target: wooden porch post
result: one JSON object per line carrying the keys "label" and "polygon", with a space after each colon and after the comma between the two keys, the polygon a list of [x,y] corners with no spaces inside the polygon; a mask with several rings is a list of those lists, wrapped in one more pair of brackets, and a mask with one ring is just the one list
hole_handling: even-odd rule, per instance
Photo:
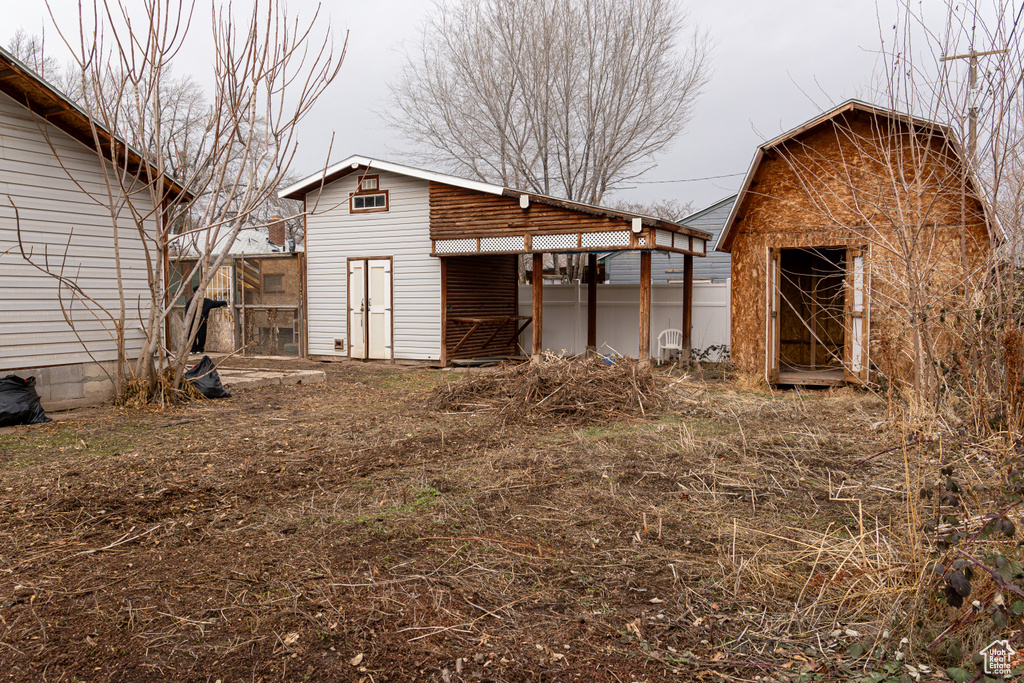
{"label": "wooden porch post", "polygon": [[543,254],[534,252],[533,257],[532,288],[532,323],[533,327],[532,342],[532,359],[535,363],[540,361],[543,348],[542,333],[543,319]]}
{"label": "wooden porch post", "polygon": [[588,289],[587,328],[587,351],[592,354],[596,352],[596,343],[597,335],[596,331],[597,299],[597,253],[590,253],[588,256],[588,279],[587,283]]}
{"label": "wooden porch post", "polygon": [[687,363],[691,360],[693,304],[693,256],[685,253],[684,258],[682,334],[682,347],[679,358],[680,365]]}
{"label": "wooden porch post", "polygon": [[640,251],[640,298],[639,321],[639,360],[642,365],[650,365],[651,305],[651,251]]}
{"label": "wooden porch post", "polygon": [[447,333],[448,321],[447,284],[448,257],[440,257],[441,283],[441,334],[440,365],[446,368],[449,362]]}

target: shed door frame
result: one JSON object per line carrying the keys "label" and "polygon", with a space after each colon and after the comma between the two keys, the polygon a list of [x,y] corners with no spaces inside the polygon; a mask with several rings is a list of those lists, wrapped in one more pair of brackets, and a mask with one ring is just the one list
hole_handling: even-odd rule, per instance
{"label": "shed door frame", "polygon": [[[844,381],[864,384],[869,381],[870,363],[870,296],[871,286],[869,262],[870,246],[852,247],[846,246],[845,281],[843,364]],[[771,384],[779,381],[780,362],[780,322],[779,318],[781,289],[781,248],[768,247],[767,251],[766,284],[766,378]]]}
{"label": "shed door frame", "polygon": [[775,383],[779,381],[780,367],[780,323],[779,319],[781,295],[781,248],[767,248],[766,289],[766,378],[769,383]]}
{"label": "shed door frame", "polygon": [[869,246],[847,247],[846,256],[846,280],[844,340],[844,379],[849,382],[865,383],[869,380],[870,360],[869,356],[870,308],[870,291]]}
{"label": "shed door frame", "polygon": [[[346,266],[347,279],[346,296],[348,343],[348,357],[352,359],[390,360],[394,358],[393,340],[394,336],[394,316],[393,312],[394,292],[394,279],[393,256],[374,256],[372,257],[348,257]],[[375,305],[372,296],[371,271],[382,267],[387,277],[385,296],[386,300],[383,304],[378,300]],[[371,339],[371,328],[375,328],[384,335],[382,340]],[[353,282],[359,286],[358,302],[353,297]],[[373,325],[373,316],[383,316],[382,325]],[[375,347],[380,351],[374,352]],[[384,342],[378,346],[378,342]]]}

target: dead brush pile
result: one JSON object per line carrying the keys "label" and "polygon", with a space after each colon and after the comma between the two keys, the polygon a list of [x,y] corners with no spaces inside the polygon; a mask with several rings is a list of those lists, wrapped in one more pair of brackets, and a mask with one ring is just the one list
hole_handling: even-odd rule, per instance
{"label": "dead brush pile", "polygon": [[428,408],[443,412],[492,412],[508,422],[533,422],[547,418],[580,423],[596,419],[619,418],[626,416],[646,416],[647,412],[662,405],[664,399],[652,370],[627,357],[608,365],[603,358],[563,357],[547,355],[538,363],[507,364],[494,372],[472,376],[458,382],[451,382],[436,388],[428,399]]}

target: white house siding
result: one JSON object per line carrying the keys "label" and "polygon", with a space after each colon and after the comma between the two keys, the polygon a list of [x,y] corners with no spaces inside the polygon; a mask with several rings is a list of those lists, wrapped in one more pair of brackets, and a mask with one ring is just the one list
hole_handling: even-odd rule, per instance
{"label": "white house siding", "polygon": [[[110,331],[112,324],[100,306],[116,316],[118,303],[111,215],[101,201],[106,195],[100,156],[5,95],[0,93],[0,371],[18,371],[22,375],[34,374],[46,381],[52,375],[57,384],[105,378],[94,364],[116,360],[116,345]],[[127,211],[119,222],[121,262],[125,294],[129,311],[126,339],[128,356],[136,356],[145,337],[142,327],[149,295],[144,246]],[[13,205],[17,207],[20,219],[22,245],[34,262],[72,280],[93,300],[88,309],[53,277],[32,266],[21,254]],[[85,397],[81,387],[51,397],[54,404]],[[45,370],[53,366],[65,367],[61,372]],[[40,393],[46,398],[50,391],[44,386]]]}
{"label": "white house siding", "polygon": [[[427,181],[380,171],[380,189],[389,191],[389,210],[385,212],[350,214],[348,196],[356,189],[357,173],[353,173],[326,186],[318,200],[318,192],[307,194],[307,222],[305,239],[307,258],[308,353],[315,356],[347,356],[346,264],[348,258],[391,256],[393,260],[393,356],[397,359],[439,360],[441,341],[440,301],[440,261],[430,256],[429,219],[429,185]],[[334,339],[345,339],[345,350],[334,350]]]}

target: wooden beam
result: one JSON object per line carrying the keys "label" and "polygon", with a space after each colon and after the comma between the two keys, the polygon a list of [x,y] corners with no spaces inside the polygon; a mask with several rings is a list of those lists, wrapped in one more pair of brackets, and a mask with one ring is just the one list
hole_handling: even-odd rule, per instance
{"label": "wooden beam", "polygon": [[532,343],[532,360],[539,363],[543,349],[543,336],[542,332],[543,320],[543,254],[535,253],[533,257],[532,286],[532,314],[533,320]]}
{"label": "wooden beam", "polygon": [[459,351],[462,347],[483,323],[479,322],[474,324],[456,345],[452,350],[453,355]]}
{"label": "wooden beam", "polygon": [[442,367],[446,367],[449,363],[447,347],[448,308],[447,299],[447,280],[448,260],[445,256],[440,258],[441,276],[441,344],[440,363]]}
{"label": "wooden beam", "polygon": [[639,319],[639,353],[638,357],[642,365],[650,365],[651,307],[651,251],[640,251],[640,296]]}
{"label": "wooden beam", "polygon": [[813,370],[817,365],[817,340],[819,335],[818,314],[819,316],[818,297],[818,277],[816,273],[812,272],[809,276],[810,280],[810,306],[811,310],[810,314],[811,322],[810,357],[810,366]]}
{"label": "wooden beam", "polygon": [[679,358],[680,363],[687,363],[691,360],[693,316],[693,255],[684,255],[682,333],[682,347]]}
{"label": "wooden beam", "polygon": [[590,253],[588,256],[588,278],[587,282],[588,290],[587,324],[587,348],[588,352],[596,352],[596,341],[597,337],[596,328],[597,304],[597,266],[598,262],[596,253]]}

